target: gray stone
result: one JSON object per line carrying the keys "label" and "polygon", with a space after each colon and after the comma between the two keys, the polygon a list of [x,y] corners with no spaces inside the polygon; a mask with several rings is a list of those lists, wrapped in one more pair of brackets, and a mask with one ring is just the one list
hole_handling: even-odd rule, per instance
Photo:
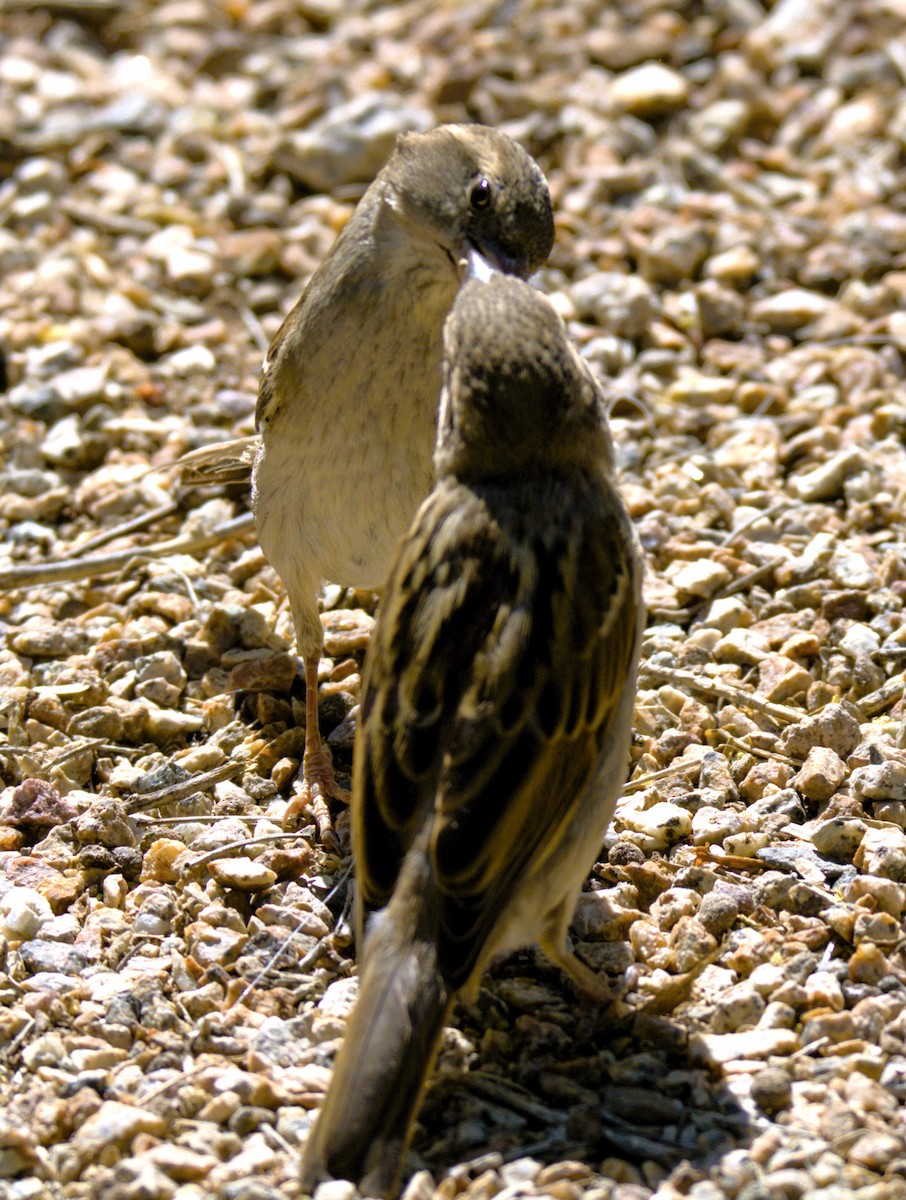
{"label": "gray stone", "polygon": [[36,939],[25,943],[20,948],[21,961],[30,975],[39,972],[52,972],[76,976],[83,973],[91,961],[87,953],[64,943]]}
{"label": "gray stone", "polygon": [[599,271],[578,280],[571,289],[572,298],[580,317],[589,317],[605,329],[618,336],[628,338],[641,337],[647,330],[654,316],[654,299],[649,285],[639,277],[621,272]]}
{"label": "gray stone", "polygon": [[785,754],[804,760],[812,746],[822,746],[833,750],[841,759],[845,759],[860,741],[860,727],[858,721],[839,704],[829,704],[821,711],[787,727],[781,736],[779,749]]}
{"label": "gray stone", "polygon": [[869,765],[855,769],[850,776],[850,783],[856,795],[868,800],[892,800],[901,801],[906,800],[906,763],[895,760],[889,760],[882,763]]}
{"label": "gray stone", "polygon": [[329,192],[340,186],[355,182],[370,182],[388,159],[400,134],[413,131],[425,132],[436,124],[432,112],[398,98],[388,91],[366,93],[333,108],[303,131],[291,133],[278,145],[274,155],[275,166],[291,175],[313,191]]}

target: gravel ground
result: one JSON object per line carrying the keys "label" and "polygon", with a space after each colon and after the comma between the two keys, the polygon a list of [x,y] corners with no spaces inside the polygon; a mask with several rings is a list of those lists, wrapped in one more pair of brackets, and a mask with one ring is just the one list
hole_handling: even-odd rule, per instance
{"label": "gravel ground", "polygon": [[[186,451],[251,432],[260,354],[401,130],[472,118],[501,126],[525,143],[548,174],[557,213],[557,247],[539,279],[609,390],[624,491],[648,556],[646,637],[629,786],[574,922],[578,953],[622,992],[626,1020],[607,1023],[537,954],[501,962],[447,1037],[415,1140],[406,1200],[535,1196],[597,1200],[895,1200],[906,1195],[906,741],[902,729],[906,659],[906,312],[906,6],[902,0],[628,0],[624,3],[341,3],[337,0],[4,0],[0,12],[0,1177],[1,1200],[289,1200],[300,1195],[294,1168],[355,991],[346,903],[350,864],[325,852],[311,827],[287,837],[280,828],[301,749],[289,613],[280,583],[254,543],[244,487],[189,487],[173,467]],[[327,587],[320,718],[344,775],[374,598]],[[324,1184],[317,1200],[351,1200],[353,1188]]]}

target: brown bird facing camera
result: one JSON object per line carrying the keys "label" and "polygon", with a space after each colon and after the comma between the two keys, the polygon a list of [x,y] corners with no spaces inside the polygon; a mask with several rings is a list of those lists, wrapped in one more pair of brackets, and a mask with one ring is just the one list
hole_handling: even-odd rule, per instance
{"label": "brown bird facing camera", "polygon": [[323,832],[329,827],[325,797],[339,794],[318,729],[317,672],[324,639],[316,599],[323,579],[363,588],[378,588],[387,578],[395,547],[429,488],[440,382],[441,330],[469,259],[478,254],[499,270],[526,277],[545,261],[553,241],[553,223],[547,183],[533,159],[507,135],[479,125],[448,125],[424,134],[404,135],[273,340],[265,362],[256,411],[261,441],[253,469],[253,505],[260,545],[286,586],[306,679],[306,741],[301,791],[290,805],[290,818],[311,807]]}
{"label": "brown bird facing camera", "polygon": [[613,482],[612,448],[600,392],[547,299],[520,280],[497,275],[462,286],[444,328],[443,384],[434,461],[437,480],[399,547],[368,650],[355,755],[352,818],[360,988],[326,1099],[304,1150],[302,1180],[307,1189],[330,1177],[354,1180],[365,1196],[395,1196],[415,1116],[444,1025],[457,998],[473,999],[491,957],[535,942],[586,993],[600,999],[609,993],[569,948],[568,928],[582,884],[596,859],[626,773],[643,611],[641,596],[642,559],[630,519]]}

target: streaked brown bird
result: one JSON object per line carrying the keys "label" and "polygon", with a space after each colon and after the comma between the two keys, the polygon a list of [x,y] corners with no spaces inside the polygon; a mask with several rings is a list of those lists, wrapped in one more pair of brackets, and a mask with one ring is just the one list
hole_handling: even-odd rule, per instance
{"label": "streaked brown bird", "polygon": [[311,808],[323,832],[330,827],[325,797],[340,795],[318,728],[317,672],[324,641],[316,598],[323,580],[374,590],[385,582],[397,543],[429,488],[440,382],[441,330],[462,278],[464,264],[477,254],[501,271],[527,276],[545,261],[554,239],[550,197],[543,174],[528,153],[502,132],[478,125],[448,125],[424,134],[404,135],[273,340],[265,362],[256,413],[261,442],[253,468],[253,505],[260,545],[286,586],[294,623],[297,650],[304,660],[306,687],[306,741],[300,792],[291,804],[288,820]]}
{"label": "streaked brown bird", "polygon": [[488,282],[470,281],[460,290],[444,329],[443,385],[435,459],[436,483],[401,544],[369,646],[354,763],[352,826],[359,946],[363,946],[359,993],[323,1107],[305,1147],[302,1177],[307,1188],[330,1176],[356,1181],[365,1196],[395,1196],[414,1119],[443,1028],[457,998],[472,999],[491,957],[535,942],[585,992],[600,1000],[610,993],[570,949],[568,928],[582,884],[596,859],[626,773],[643,611],[641,596],[642,558],[631,522],[614,484],[612,447],[600,392],[547,299],[518,279],[497,275]]}

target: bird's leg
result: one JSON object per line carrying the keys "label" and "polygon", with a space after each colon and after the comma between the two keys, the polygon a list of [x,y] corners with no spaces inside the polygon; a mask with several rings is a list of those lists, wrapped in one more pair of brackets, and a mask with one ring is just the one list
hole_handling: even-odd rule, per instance
{"label": "bird's leg", "polygon": [[560,939],[544,937],[539,943],[545,955],[567,975],[580,994],[597,1004],[606,1005],[612,1004],[616,998],[614,990],[608,981],[600,977],[577,957],[570,947]]}
{"label": "bird's leg", "polygon": [[284,828],[291,829],[296,827],[299,815],[310,814],[316,825],[321,843],[332,850],[339,850],[339,843],[327,801],[333,799],[348,804],[350,796],[336,781],[329,750],[322,743],[319,726],[318,699],[318,674],[319,658],[304,656],[306,689],[305,704],[305,747],[302,765],[297,780],[297,789],[286,810],[283,821]]}

